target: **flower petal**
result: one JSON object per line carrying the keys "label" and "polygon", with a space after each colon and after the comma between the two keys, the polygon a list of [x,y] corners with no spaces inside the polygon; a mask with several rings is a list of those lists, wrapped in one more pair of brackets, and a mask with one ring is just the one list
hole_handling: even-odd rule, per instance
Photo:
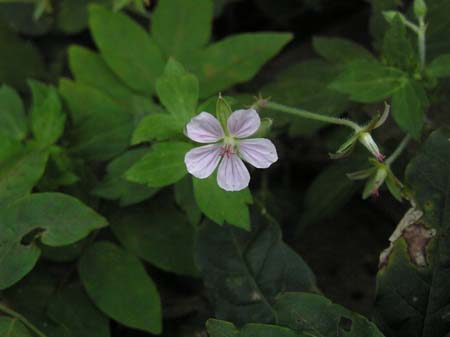
{"label": "flower petal", "polygon": [[217,177],[217,181],[219,186],[223,189],[227,191],[239,191],[247,187],[249,183],[250,179],[250,175],[242,160],[235,154],[228,156],[224,156],[222,161],[219,166]]}
{"label": "flower petal", "polygon": [[213,172],[217,166],[221,158],[221,154],[222,150],[220,144],[211,144],[195,148],[186,153],[185,158],[185,164],[187,169],[189,173],[198,178],[203,179],[209,177]]}
{"label": "flower petal", "polygon": [[227,124],[228,130],[232,136],[239,138],[245,138],[250,136],[253,134],[259,129],[261,122],[260,118],[256,110],[252,109],[246,110],[238,110],[234,111],[228,119]]}
{"label": "flower petal", "polygon": [[212,114],[205,112],[201,112],[200,114],[190,120],[186,127],[186,135],[192,140],[201,143],[213,143],[218,141],[224,137],[224,132],[222,127],[219,122]]}
{"label": "flower petal", "polygon": [[277,161],[278,157],[276,149],[273,143],[269,139],[261,138],[256,138],[254,139],[249,139],[243,140],[238,143],[239,154],[241,158],[252,165],[257,168],[267,168]]}

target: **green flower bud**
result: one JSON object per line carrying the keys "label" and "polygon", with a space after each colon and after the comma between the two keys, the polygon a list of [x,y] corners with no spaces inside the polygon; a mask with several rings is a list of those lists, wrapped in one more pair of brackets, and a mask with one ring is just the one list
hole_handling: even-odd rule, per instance
{"label": "green flower bud", "polygon": [[426,16],[427,12],[427,6],[424,0],[415,0],[414,3],[413,7],[414,9],[414,13],[417,18],[423,18]]}
{"label": "green flower bud", "polygon": [[216,104],[216,116],[225,131],[226,133],[227,131],[227,123],[228,119],[232,112],[230,105],[229,105],[221,94],[220,93]]}

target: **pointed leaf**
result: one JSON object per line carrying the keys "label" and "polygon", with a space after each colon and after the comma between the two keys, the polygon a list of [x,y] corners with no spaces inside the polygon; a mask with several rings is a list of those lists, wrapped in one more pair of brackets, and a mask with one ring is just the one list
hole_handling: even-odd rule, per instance
{"label": "pointed leaf", "polygon": [[27,133],[27,122],[22,101],[20,97],[15,90],[5,85],[0,88],[0,136],[7,137],[17,140],[21,140],[25,138]]}

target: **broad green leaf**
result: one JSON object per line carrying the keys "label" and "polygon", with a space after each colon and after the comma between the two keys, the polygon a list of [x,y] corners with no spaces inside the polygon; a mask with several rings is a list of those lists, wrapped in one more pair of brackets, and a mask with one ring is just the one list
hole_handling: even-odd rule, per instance
{"label": "broad green leaf", "polygon": [[394,119],[401,129],[409,134],[416,139],[420,139],[425,116],[425,110],[428,104],[425,91],[421,84],[410,80],[405,82],[403,86],[396,92],[392,95],[392,114]]}
{"label": "broad green leaf", "polygon": [[344,64],[352,62],[360,59],[372,61],[376,59],[367,49],[360,45],[350,40],[341,38],[314,37],[313,42],[313,46],[316,52],[325,59],[330,62],[340,64]]}
{"label": "broad green leaf", "polygon": [[349,64],[342,72],[336,80],[331,83],[331,88],[343,93],[348,94],[352,100],[364,103],[370,103],[379,101],[387,98],[402,87],[407,80],[406,74],[400,70],[395,68],[385,66],[377,62],[365,61],[357,61]]}
{"label": "broad green leaf", "polygon": [[441,129],[432,133],[419,150],[417,155],[409,164],[406,171],[407,182],[412,192],[418,208],[424,213],[423,217],[418,216],[408,221],[410,225],[403,231],[401,237],[396,241],[390,254],[385,254],[382,266],[377,276],[377,296],[375,304],[376,318],[380,326],[389,337],[424,337],[445,336],[450,330],[450,322],[448,318],[450,303],[450,294],[447,286],[450,282],[449,264],[450,260],[450,220],[448,211],[450,206],[448,196],[450,192],[450,144],[449,140],[450,134],[449,129]]}
{"label": "broad green leaf", "polygon": [[358,170],[365,165],[367,166],[367,156],[352,156],[351,159],[332,164],[321,170],[311,183],[306,192],[302,213],[300,219],[301,228],[316,224],[322,220],[332,217],[338,211],[347,204],[359,189],[361,185],[347,178],[346,174]]}
{"label": "broad green leaf", "polygon": [[450,54],[443,54],[434,59],[427,68],[428,74],[433,77],[439,78],[444,77],[450,77]]}
{"label": "broad green leaf", "polygon": [[133,149],[117,157],[107,165],[107,174],[102,181],[97,185],[93,191],[94,195],[110,200],[118,200],[121,206],[126,206],[138,203],[151,197],[159,190],[147,187],[147,186],[127,181],[124,177],[124,173],[147,153],[147,149]]}
{"label": "broad green leaf", "polygon": [[450,35],[450,17],[447,15],[450,11],[450,3],[446,0],[433,0],[426,2],[428,7],[428,13],[426,18],[427,28],[427,55],[432,59],[446,53],[450,53],[450,42],[447,37]]}
{"label": "broad green leaf", "polygon": [[159,2],[155,10],[152,15],[152,35],[159,46],[167,57],[174,57],[182,62],[184,56],[206,45],[210,38],[213,15],[213,1],[209,0],[168,0]]}
{"label": "broad green leaf", "polygon": [[407,29],[403,23],[399,16],[395,16],[390,25],[384,37],[382,50],[383,56],[389,66],[396,67],[406,71],[413,72],[420,66],[417,58],[417,53],[414,49],[411,41],[407,33]]}
{"label": "broad green leaf", "polygon": [[212,223],[207,223],[199,229],[196,244],[196,260],[215,311],[215,316],[219,319],[228,320],[238,325],[253,322],[272,323],[277,320],[274,305],[276,297],[287,291],[317,291],[314,275],[302,258],[298,255],[282,241],[280,229],[276,224],[264,222],[260,219],[258,225],[253,226],[252,233],[229,226],[219,226]]}
{"label": "broad green leaf", "polygon": [[196,276],[198,273],[194,263],[194,227],[188,223],[184,215],[173,206],[167,198],[160,198],[152,202],[152,206],[140,207],[135,207],[126,211],[118,212],[112,217],[112,229],[116,237],[126,249],[146,261],[165,271],[172,272],[183,275]]}
{"label": "broad green leaf", "polygon": [[[16,35],[7,31],[2,27],[0,27],[0,48],[1,52],[0,63],[0,83],[3,83],[24,90],[26,89],[26,80],[29,78],[39,78],[43,76],[44,72],[44,64],[41,55],[31,42],[21,39]],[[2,4],[2,8],[0,10],[0,15],[8,15],[3,6],[8,4]],[[22,10],[16,8],[9,11],[16,14]],[[17,21],[13,22],[17,25]]]}
{"label": "broad green leaf", "polygon": [[13,307],[30,321],[48,337],[110,337],[109,321],[93,304],[79,283],[71,283],[62,285],[60,280],[52,274],[52,270],[47,267],[38,266],[35,270],[15,286],[5,291],[5,298]]}
{"label": "broad green leaf", "polygon": [[218,186],[215,173],[206,179],[201,179],[193,178],[195,199],[200,210],[210,219],[216,223],[222,225],[226,223],[249,230],[250,228],[250,217],[248,205],[252,204],[253,200],[252,196],[248,188],[237,192],[229,192],[222,189]]}
{"label": "broad green leaf", "polygon": [[183,178],[187,173],[184,161],[185,154],[192,148],[191,144],[184,142],[168,142],[154,144],[149,152],[130,168],[125,174],[126,178],[130,181],[143,184],[146,184],[151,187],[161,187],[173,184]]}
{"label": "broad green leaf", "polygon": [[15,142],[7,143],[4,139],[0,147],[0,209],[20,198],[25,196],[30,193],[33,188],[41,178],[45,170],[48,158],[48,152],[44,150],[40,150],[28,145],[23,145]]}
{"label": "broad green leaf", "polygon": [[81,280],[89,296],[100,310],[113,319],[126,326],[155,334],[160,334],[162,330],[161,305],[159,294],[153,281],[147,274],[143,265],[137,258],[114,244],[107,242],[98,242],[88,248],[80,260],[78,269]]}
{"label": "broad green leaf", "polygon": [[45,146],[55,143],[61,136],[64,130],[66,116],[62,109],[62,105],[56,89],[55,88],[36,81],[29,81],[30,86],[33,98],[33,103],[31,109],[31,128],[35,137],[39,143]]}
{"label": "broad green leaf", "polygon": [[0,316],[0,335],[6,337],[33,337],[32,333],[16,318],[12,318],[4,316]]}
{"label": "broad green leaf", "polygon": [[[0,232],[4,233],[0,246],[0,289],[7,288],[25,276],[34,266],[41,252],[35,241],[39,240],[44,244],[50,246],[65,246],[80,240],[88,235],[91,231],[106,226],[106,220],[91,209],[86,206],[77,199],[60,193],[38,193],[23,198],[9,207],[0,210]],[[23,243],[24,238],[32,243],[27,244]]]}
{"label": "broad green leaf", "polygon": [[176,183],[174,187],[175,200],[179,207],[185,212],[190,224],[194,226],[198,225],[201,219],[201,211],[198,206],[195,199],[193,187],[193,181],[191,176],[187,176]]}
{"label": "broad green leaf", "polygon": [[191,60],[188,64],[195,75],[197,75],[200,83],[200,96],[204,98],[216,94],[236,84],[250,80],[266,62],[276,55],[292,38],[292,34],[282,33],[247,33],[228,37],[220,41],[209,46],[204,50],[191,56]]}
{"label": "broad green leaf", "polygon": [[[329,88],[330,82],[335,79],[338,73],[338,67],[319,60],[312,60],[290,66],[279,74],[271,83],[262,88],[261,91],[264,95],[272,97],[274,101],[282,102],[287,105],[300,107],[307,110],[326,115],[333,116],[338,116],[343,113],[349,105],[346,95],[340,93],[333,89]],[[295,116],[264,110],[261,115],[268,117],[273,118],[274,126],[288,125],[291,134],[298,135],[312,135],[327,124],[312,120],[294,117]]]}
{"label": "broad green leaf", "polygon": [[144,142],[153,141],[159,141],[171,139],[183,134],[183,129],[185,125],[177,119],[172,115],[160,113],[156,113],[147,116],[142,119],[134,131],[132,137],[131,144],[134,145]]}
{"label": "broad green leaf", "polygon": [[96,5],[92,5],[89,9],[89,25],[94,39],[97,46],[100,50],[105,61],[118,76],[133,89],[146,94],[153,92],[155,80],[162,73],[164,66],[163,59],[159,49],[146,31],[129,17],[119,12],[114,13],[103,7]]}
{"label": "broad green leaf", "polygon": [[15,90],[4,84],[0,89],[0,136],[9,137],[16,140],[22,140],[26,137],[28,128],[27,126],[27,122],[22,101],[20,97]]}
{"label": "broad green leaf", "polygon": [[373,323],[367,320],[366,318],[330,301],[326,298],[320,295],[304,293],[297,293],[287,292],[278,297],[275,307],[278,317],[278,324],[289,328],[295,331],[304,333],[309,336],[332,337],[338,336],[347,337],[382,337],[384,336]]}
{"label": "broad green leaf", "polygon": [[167,110],[170,113],[182,123],[187,123],[195,113],[197,105],[199,92],[199,85],[196,77],[186,72],[181,64],[171,58],[166,65],[164,73],[156,82],[156,90],[160,100]]}
{"label": "broad green leaf", "polygon": [[70,111],[73,124],[71,131],[72,147],[71,151],[83,156],[90,160],[95,161],[106,160],[120,153],[127,148],[132,130],[133,124],[132,116],[119,104],[98,90],[83,84],[63,79],[60,82],[60,92],[67,102]]}
{"label": "broad green leaf", "polygon": [[274,325],[262,324],[249,323],[242,327],[241,332],[231,323],[224,321],[213,319],[209,319],[206,323],[206,325],[208,332],[211,337],[255,337],[253,336],[262,337],[307,337],[306,335],[298,333],[288,328],[283,327]]}

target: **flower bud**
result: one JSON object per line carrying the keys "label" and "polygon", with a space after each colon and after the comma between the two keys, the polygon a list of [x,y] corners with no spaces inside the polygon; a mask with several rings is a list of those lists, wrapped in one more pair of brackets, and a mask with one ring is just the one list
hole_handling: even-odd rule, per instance
{"label": "flower bud", "polygon": [[383,161],[385,157],[380,151],[377,144],[376,144],[371,135],[369,132],[361,132],[359,136],[359,140],[361,144],[365,146],[369,151],[369,152],[373,154],[377,160],[381,162]]}
{"label": "flower bud", "polygon": [[232,112],[230,105],[229,105],[221,94],[220,93],[216,104],[216,116],[222,126],[224,130],[227,130],[227,121]]}
{"label": "flower bud", "polygon": [[388,175],[388,171],[384,165],[383,166],[379,166],[379,167],[376,172],[368,181],[365,187],[363,194],[363,199],[366,199],[371,196],[375,196],[375,197],[379,196],[379,189],[386,179]]}
{"label": "flower bud", "polygon": [[427,6],[424,0],[415,0],[414,3],[413,8],[414,6],[414,13],[417,18],[423,18],[426,16],[427,12]]}

